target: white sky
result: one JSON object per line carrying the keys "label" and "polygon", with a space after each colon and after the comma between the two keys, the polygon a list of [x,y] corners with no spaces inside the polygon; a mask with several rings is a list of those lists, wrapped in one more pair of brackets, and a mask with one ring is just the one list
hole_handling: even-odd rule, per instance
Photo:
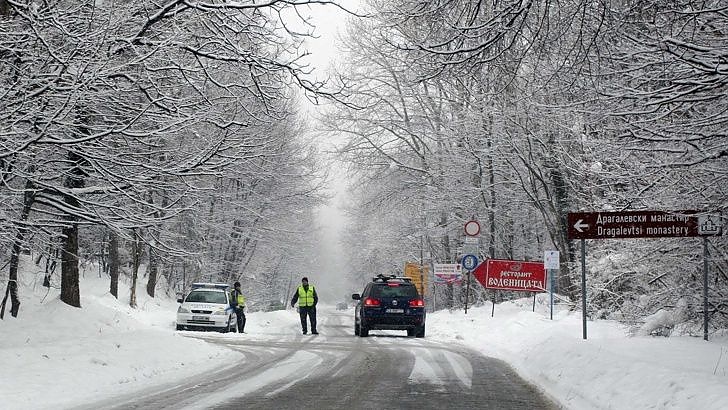
{"label": "white sky", "polygon": [[[327,299],[331,302],[342,301],[346,295],[353,293],[347,284],[345,275],[346,267],[343,248],[341,244],[341,234],[346,225],[346,219],[342,209],[346,192],[347,181],[343,165],[332,156],[328,158],[329,162],[329,194],[333,197],[330,202],[318,210],[318,219],[323,231],[323,237],[319,247],[318,272],[312,272],[309,276],[323,298]],[[313,29],[301,26],[299,17],[290,12],[286,17],[287,24],[294,24],[302,30],[313,30],[314,37],[306,39],[304,47],[311,54],[302,60],[309,64],[314,78],[321,81],[326,80],[337,59],[337,37],[345,30],[346,22],[350,15],[334,5],[314,5],[298,7],[298,12],[309,19]],[[312,121],[314,133],[318,130],[315,120],[320,111],[319,107],[313,105],[307,99],[302,98],[303,109],[310,114],[308,118]],[[321,152],[331,152],[335,141],[327,138],[319,138]],[[354,11],[360,1],[354,0],[343,0],[339,3]]]}
{"label": "white sky", "polygon": [[[139,285],[139,309],[128,308],[128,284],[121,284],[121,297],[118,301],[108,293],[108,278],[98,278],[97,268],[90,265],[81,282],[82,309],[73,308],[59,301],[57,288],[47,292],[41,285],[42,272],[21,272],[25,282],[20,289],[23,300],[19,319],[8,317],[0,323],[0,408],[18,410],[68,408],[178,380],[185,380],[245,359],[242,353],[183,336],[192,332],[174,332],[177,303],[164,295],[151,300]],[[508,362],[519,373],[568,409],[689,409],[716,410],[728,408],[728,333],[714,336],[707,342],[698,337],[627,337],[624,327],[612,321],[589,321],[589,340],[581,340],[581,313],[558,308],[553,321],[548,320],[547,297],[539,298],[535,313],[531,311],[531,298],[497,305],[492,319],[490,305],[469,309],[467,316],[462,310],[428,313],[426,342],[463,345]],[[265,341],[293,341],[300,336],[300,322],[294,310],[249,314],[245,335],[205,333],[205,337],[225,340],[242,337],[255,343],[249,349],[266,349]],[[305,348],[300,354],[230,390],[217,391],[201,398],[189,408],[201,408],[218,398],[225,398],[263,389],[275,400],[275,392],[269,387],[276,379],[300,373],[305,380],[307,365],[314,365],[322,359]],[[436,385],[454,382],[438,378],[443,372],[429,367],[427,361],[416,360],[407,382]],[[325,318],[334,308],[323,306],[319,308],[319,334],[314,342],[319,350],[321,344],[341,344],[341,337],[329,338]],[[467,387],[472,381],[472,369],[465,358],[454,354],[451,361],[457,372],[458,382]],[[423,357],[428,353],[417,338],[378,338],[377,343],[413,344],[413,354]],[[405,334],[401,332],[372,332],[374,339],[377,334]],[[350,308],[351,322],[347,326],[353,330],[353,312]]]}

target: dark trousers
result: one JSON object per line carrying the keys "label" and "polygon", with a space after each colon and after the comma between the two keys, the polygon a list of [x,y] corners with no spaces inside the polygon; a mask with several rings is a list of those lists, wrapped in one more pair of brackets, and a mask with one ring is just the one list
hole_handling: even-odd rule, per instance
{"label": "dark trousers", "polygon": [[316,310],[315,306],[309,306],[307,307],[299,307],[299,311],[301,322],[303,332],[307,332],[307,325],[306,316],[308,315],[310,321],[311,327],[312,332],[316,332]]}
{"label": "dark trousers", "polygon": [[237,322],[237,331],[240,333],[244,332],[244,329],[246,321],[246,317],[244,313],[244,307],[240,307],[235,309],[236,318]]}

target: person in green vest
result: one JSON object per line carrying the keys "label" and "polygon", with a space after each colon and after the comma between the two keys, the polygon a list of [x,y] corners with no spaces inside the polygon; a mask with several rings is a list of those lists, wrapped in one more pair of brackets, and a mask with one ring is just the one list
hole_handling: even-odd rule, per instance
{"label": "person in green vest", "polygon": [[236,315],[237,323],[237,331],[240,333],[245,333],[244,328],[246,323],[246,319],[244,311],[245,305],[245,298],[241,291],[241,283],[236,281],[234,284],[234,288],[230,292],[230,305],[234,310]]}
{"label": "person in green vest", "polygon": [[307,276],[302,278],[302,283],[294,294],[291,303],[292,308],[297,301],[299,305],[299,311],[303,334],[307,334],[307,322],[306,317],[308,317],[310,321],[312,334],[318,334],[316,327],[316,305],[318,301],[318,297],[314,286],[309,284]]}

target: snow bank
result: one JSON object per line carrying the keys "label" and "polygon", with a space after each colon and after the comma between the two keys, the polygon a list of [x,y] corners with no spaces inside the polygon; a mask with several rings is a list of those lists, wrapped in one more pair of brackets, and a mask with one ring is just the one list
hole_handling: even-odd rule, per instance
{"label": "snow bank", "polygon": [[18,319],[10,317],[7,310],[5,320],[0,321],[0,361],[3,365],[0,386],[0,408],[13,409],[25,409],[60,408],[100,399],[108,395],[133,391],[154,384],[168,382],[221,366],[240,357],[238,353],[191,338],[184,337],[173,330],[177,303],[170,297],[149,298],[141,285],[137,291],[138,309],[128,307],[129,289],[127,284],[120,283],[118,300],[109,293],[109,280],[87,273],[81,282],[81,309],[69,306],[59,300],[59,290],[43,288],[37,278],[21,287],[21,307]]}
{"label": "snow bank", "polygon": [[607,321],[588,322],[587,340],[582,339],[582,321],[580,312],[561,311],[556,313],[553,321],[548,319],[548,304],[538,304],[536,313],[531,311],[531,299],[498,304],[491,318],[491,305],[469,310],[467,316],[461,311],[435,313],[428,316],[428,337],[444,341],[459,341],[488,355],[500,358],[508,362],[524,377],[540,387],[557,401],[572,409],[728,409],[728,338],[717,334],[712,341],[689,337],[654,337],[644,336],[628,337],[628,329],[615,322]]}

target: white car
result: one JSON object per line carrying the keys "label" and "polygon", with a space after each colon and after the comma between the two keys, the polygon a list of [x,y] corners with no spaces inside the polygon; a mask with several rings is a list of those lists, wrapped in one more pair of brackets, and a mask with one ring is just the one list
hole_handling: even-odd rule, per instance
{"label": "white car", "polygon": [[230,307],[229,296],[230,286],[226,284],[214,283],[193,283],[191,291],[183,298],[176,300],[182,304],[178,307],[176,326],[176,330],[214,330],[222,332],[236,331],[236,320],[234,309]]}

